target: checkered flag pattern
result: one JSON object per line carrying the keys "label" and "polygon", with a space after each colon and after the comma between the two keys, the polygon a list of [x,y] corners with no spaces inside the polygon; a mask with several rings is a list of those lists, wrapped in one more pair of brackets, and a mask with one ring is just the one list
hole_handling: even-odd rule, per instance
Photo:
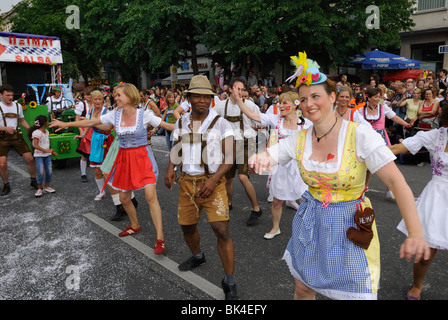
{"label": "checkered flag pattern", "polygon": [[48,56],[59,56],[62,54],[60,48],[48,47],[30,47],[10,46],[6,46],[6,50],[5,53],[8,54],[21,54],[39,56],[43,55]]}

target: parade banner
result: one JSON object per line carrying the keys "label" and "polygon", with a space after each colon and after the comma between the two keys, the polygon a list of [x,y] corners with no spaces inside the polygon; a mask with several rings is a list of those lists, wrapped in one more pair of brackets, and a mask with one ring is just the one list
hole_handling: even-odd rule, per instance
{"label": "parade banner", "polygon": [[0,32],[0,62],[26,63],[33,64],[38,64],[55,65],[63,63],[60,41],[60,39],[56,37],[27,34],[16,33]]}

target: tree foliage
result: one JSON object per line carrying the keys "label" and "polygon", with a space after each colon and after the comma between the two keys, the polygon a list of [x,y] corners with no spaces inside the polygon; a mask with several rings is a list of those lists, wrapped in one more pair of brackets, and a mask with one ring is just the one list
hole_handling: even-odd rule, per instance
{"label": "tree foliage", "polygon": [[26,0],[19,3],[15,10],[17,15],[12,18],[13,26],[12,32],[35,34],[49,36],[55,36],[60,38],[63,58],[64,63],[63,68],[63,76],[66,77],[78,78],[81,74],[85,79],[97,75],[99,71],[99,65],[98,60],[86,60],[86,53],[82,48],[82,44],[83,40],[79,30],[66,28],[66,20],[68,16],[65,9],[70,5],[77,4],[77,0],[61,0],[57,1],[37,0]]}
{"label": "tree foliage", "polygon": [[[167,67],[189,54],[193,56],[192,63],[196,73],[195,48],[198,43],[204,44],[210,51],[222,54],[229,61],[241,61],[248,53],[260,61],[286,59],[300,51],[306,51],[310,57],[326,67],[338,64],[346,58],[375,47],[384,50],[401,46],[399,32],[409,30],[414,25],[410,17],[412,2],[407,0],[388,1],[384,0],[343,0],[339,1],[309,0],[294,1],[288,0],[239,0],[235,1],[197,0],[129,0],[125,2],[118,0],[62,0],[49,2],[45,0],[25,0],[17,9],[18,17],[14,19],[14,31],[57,36],[61,38],[64,60],[69,62],[88,75],[97,70],[100,62],[111,62],[127,81],[137,81],[142,70],[154,70]],[[70,30],[65,27],[66,7],[74,4],[80,7],[81,15],[81,30]],[[366,22],[372,13],[365,10],[370,4],[379,8],[380,29],[368,28]]]}
{"label": "tree foliage", "polygon": [[[264,58],[273,58],[294,55],[299,51],[305,51],[312,57],[325,65],[340,63],[343,59],[374,46],[383,49],[399,47],[401,43],[399,35],[400,31],[409,30],[413,25],[410,15],[412,2],[407,0],[385,1],[344,0],[340,1],[304,0],[299,1],[281,0],[227,1],[217,3],[213,0],[206,0],[209,14],[204,21],[219,21],[219,23],[212,23],[208,24],[206,36],[201,40],[212,50],[229,52],[227,56],[229,60],[234,60],[248,54]],[[379,8],[380,29],[370,29],[366,26],[366,22],[372,13],[365,11],[369,5],[375,5]]]}

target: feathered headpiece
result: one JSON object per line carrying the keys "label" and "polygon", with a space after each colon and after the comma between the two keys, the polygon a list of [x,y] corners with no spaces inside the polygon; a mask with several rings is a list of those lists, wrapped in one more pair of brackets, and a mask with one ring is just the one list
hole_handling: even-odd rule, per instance
{"label": "feathered headpiece", "polygon": [[296,88],[304,84],[308,86],[312,84],[318,84],[323,82],[327,79],[326,75],[319,71],[319,65],[315,61],[308,59],[305,52],[299,52],[298,56],[291,56],[291,62],[297,69],[295,73],[286,80],[286,82],[290,82],[297,78],[296,83]]}

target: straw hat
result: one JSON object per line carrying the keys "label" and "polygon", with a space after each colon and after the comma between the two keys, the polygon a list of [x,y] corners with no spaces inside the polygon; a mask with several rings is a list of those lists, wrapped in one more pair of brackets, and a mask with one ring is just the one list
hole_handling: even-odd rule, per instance
{"label": "straw hat", "polygon": [[214,95],[210,82],[206,76],[202,75],[196,75],[191,79],[188,90],[188,93],[202,94],[205,95]]}

